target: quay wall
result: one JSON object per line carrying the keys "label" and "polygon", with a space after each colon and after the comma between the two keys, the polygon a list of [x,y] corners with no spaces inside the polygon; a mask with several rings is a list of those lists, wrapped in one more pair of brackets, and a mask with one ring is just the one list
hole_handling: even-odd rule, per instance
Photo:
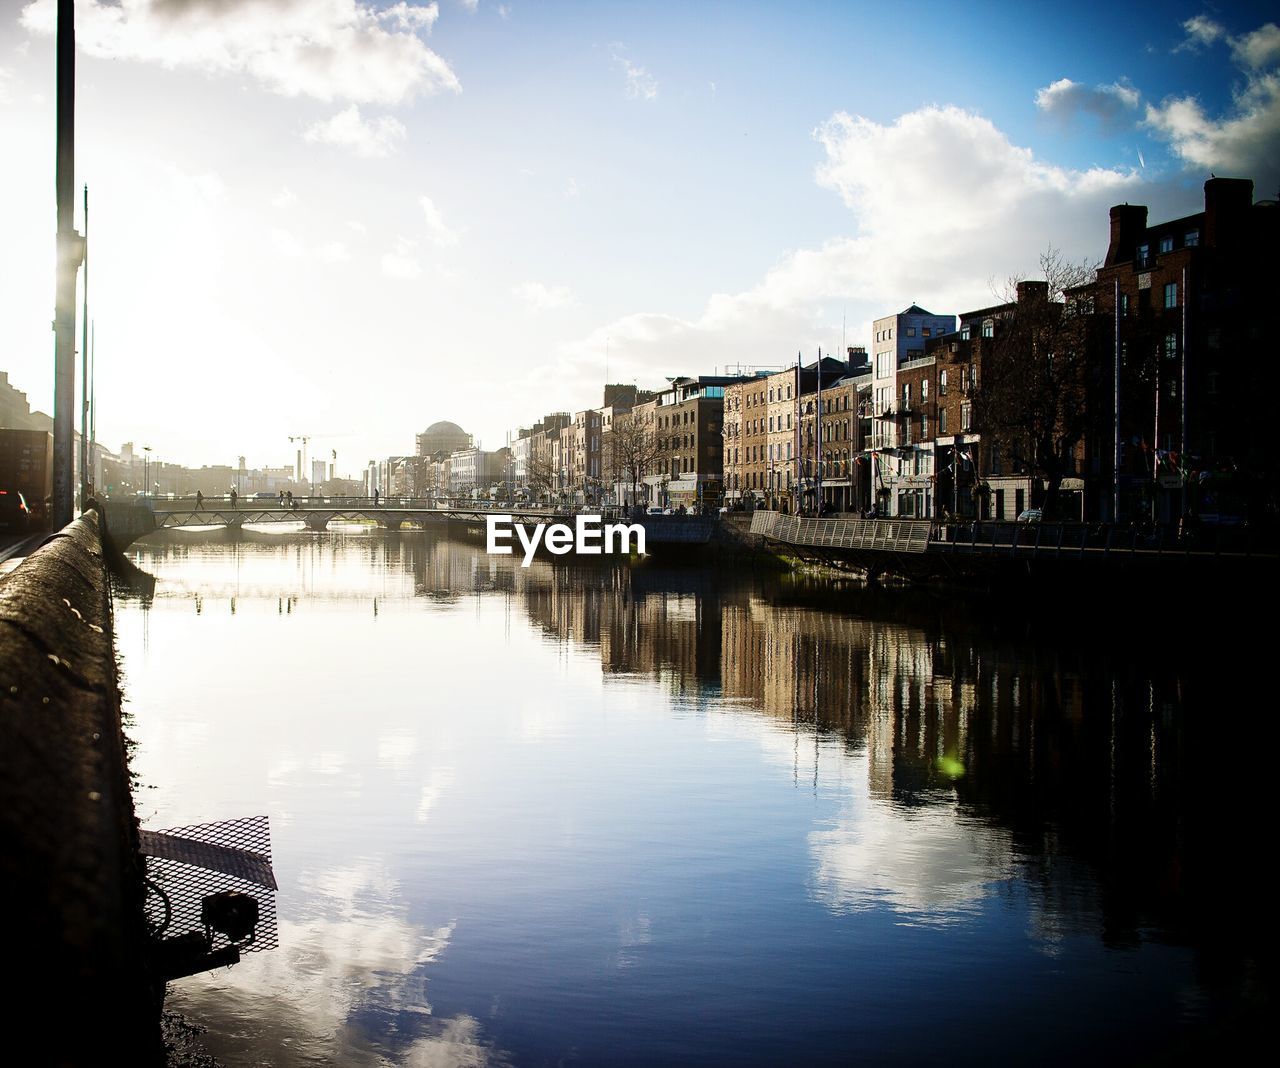
{"label": "quay wall", "polygon": [[0,884],[4,887],[11,994],[7,1004],[10,1044],[34,1042],[40,1063],[73,1065],[111,1063],[162,1064],[157,991],[147,975],[142,863],[139,856],[113,640],[111,586],[98,515],[92,508],[46,541],[0,582],[0,837]]}

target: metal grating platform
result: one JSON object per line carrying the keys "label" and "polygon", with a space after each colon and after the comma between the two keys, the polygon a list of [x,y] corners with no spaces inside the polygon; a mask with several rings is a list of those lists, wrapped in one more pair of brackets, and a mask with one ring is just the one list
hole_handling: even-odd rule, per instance
{"label": "metal grating platform", "polygon": [[[269,950],[279,946],[275,902],[277,884],[272,870],[269,823],[265,815],[154,831],[139,830],[140,850],[146,859],[147,877],[162,894],[149,887],[146,900],[146,915],[155,937],[171,938],[193,931],[205,931],[201,910],[204,897],[223,891],[237,891],[257,899],[258,919],[253,939],[236,943],[241,953]],[[231,945],[226,936],[214,931],[212,949],[216,951]]]}

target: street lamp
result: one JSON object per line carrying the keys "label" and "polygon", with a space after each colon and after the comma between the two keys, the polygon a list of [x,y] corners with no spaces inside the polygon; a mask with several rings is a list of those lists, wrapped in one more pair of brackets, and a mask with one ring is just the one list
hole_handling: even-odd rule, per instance
{"label": "street lamp", "polygon": [[149,469],[149,460],[152,449],[149,445],[144,445],[143,449],[144,453],[144,478],[143,487],[145,500],[150,492]]}

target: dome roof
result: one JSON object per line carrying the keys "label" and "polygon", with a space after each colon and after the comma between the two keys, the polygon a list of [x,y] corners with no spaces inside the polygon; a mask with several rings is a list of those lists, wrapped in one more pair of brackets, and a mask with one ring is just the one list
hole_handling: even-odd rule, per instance
{"label": "dome roof", "polygon": [[444,434],[453,433],[465,435],[465,431],[455,423],[448,421],[438,421],[427,428],[424,434]]}

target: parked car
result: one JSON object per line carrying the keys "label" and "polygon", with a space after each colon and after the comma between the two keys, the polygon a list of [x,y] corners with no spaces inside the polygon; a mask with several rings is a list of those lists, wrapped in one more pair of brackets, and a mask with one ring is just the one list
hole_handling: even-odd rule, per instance
{"label": "parked car", "polygon": [[651,515],[660,515],[664,514],[663,509],[658,506],[651,506],[646,510],[646,514]]}
{"label": "parked car", "polygon": [[0,530],[13,531],[26,531],[30,525],[31,513],[24,496],[20,491],[12,490],[0,490]]}
{"label": "parked car", "polygon": [[1042,509],[1027,509],[1020,513],[1017,518],[1017,522],[1022,523],[1041,523],[1043,519]]}

